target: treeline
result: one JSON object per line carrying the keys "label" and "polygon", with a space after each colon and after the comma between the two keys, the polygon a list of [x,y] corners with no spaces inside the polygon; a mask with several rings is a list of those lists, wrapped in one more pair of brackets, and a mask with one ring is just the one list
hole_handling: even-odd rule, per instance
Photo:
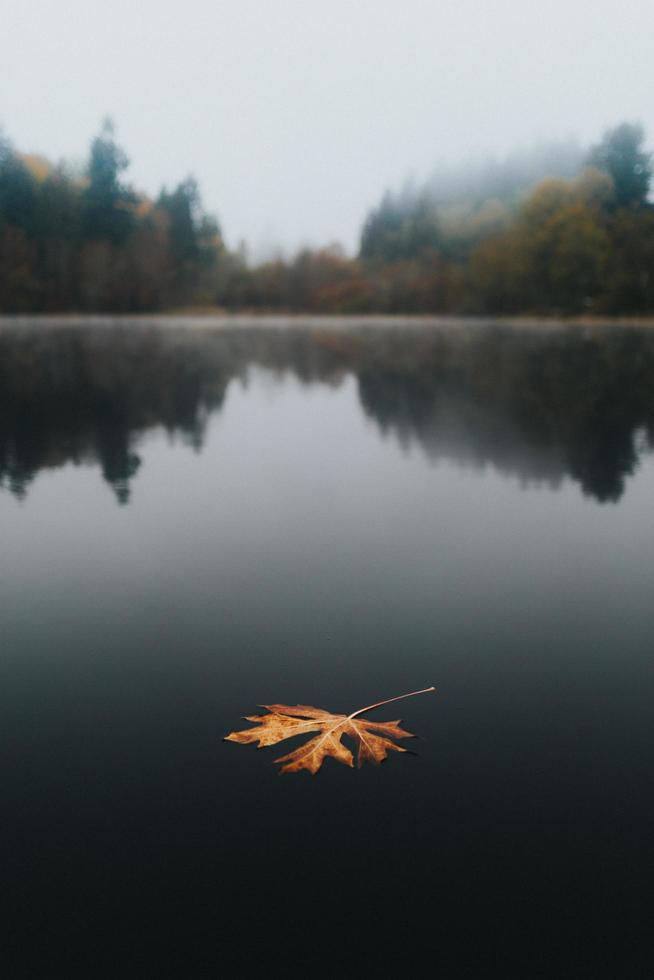
{"label": "treeline", "polygon": [[335,313],[586,314],[654,314],[654,208],[648,199],[652,167],[641,126],[624,123],[607,132],[598,145],[585,152],[572,143],[549,146],[496,163],[438,172],[423,185],[385,194],[364,222],[358,257],[350,258],[338,246],[300,251],[295,257],[251,265],[243,255],[225,248],[217,222],[203,211],[196,182],[191,177],[152,201],[137,193],[123,180],[128,161],[108,122],[93,141],[86,167],[79,174],[64,166],[53,168],[38,159],[23,156],[0,138],[0,312],[93,311],[153,311],[192,306],[237,310]]}
{"label": "treeline", "polygon": [[387,194],[369,214],[362,230],[359,257],[349,261],[338,248],[302,252],[291,262],[272,262],[229,278],[224,297],[228,305],[339,313],[571,314],[634,314],[654,312],[654,207],[647,201],[653,164],[644,149],[644,133],[640,126],[624,123],[607,132],[599,144],[585,153],[569,143],[498,163],[433,178],[422,187]]}
{"label": "treeline", "polygon": [[216,295],[217,273],[223,248],[217,223],[203,211],[196,181],[189,177],[171,191],[163,190],[155,202],[137,194],[122,178],[129,160],[116,142],[112,122],[106,121],[91,145],[88,162],[80,172],[63,164],[53,168],[43,159],[20,155],[0,133],[0,310],[7,312],[96,311],[148,311],[196,301],[213,302]]}

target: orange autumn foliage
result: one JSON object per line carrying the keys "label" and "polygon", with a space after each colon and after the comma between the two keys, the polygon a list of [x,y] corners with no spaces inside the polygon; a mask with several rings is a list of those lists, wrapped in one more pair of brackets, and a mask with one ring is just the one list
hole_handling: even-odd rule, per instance
{"label": "orange autumn foliage", "polygon": [[388,751],[405,752],[409,751],[396,744],[395,740],[415,737],[411,733],[400,728],[400,721],[376,722],[358,717],[381,705],[407,697],[436,690],[431,687],[374,704],[348,715],[336,714],[310,706],[302,705],[289,706],[282,704],[262,705],[269,713],[265,715],[247,716],[245,720],[256,723],[258,727],[230,733],[224,740],[245,744],[256,744],[260,748],[275,744],[290,737],[315,732],[319,733],[291,752],[276,759],[275,763],[283,763],[280,772],[297,772],[304,769],[315,775],[328,756],[349,767],[353,766],[353,754],[341,741],[345,735],[353,741],[358,752],[358,768],[366,761],[378,764],[387,759]]}

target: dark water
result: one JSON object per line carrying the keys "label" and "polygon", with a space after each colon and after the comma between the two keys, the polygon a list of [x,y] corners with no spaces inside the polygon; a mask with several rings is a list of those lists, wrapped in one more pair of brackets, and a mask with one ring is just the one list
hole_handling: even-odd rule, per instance
{"label": "dark water", "polygon": [[[162,330],[149,326],[34,329],[24,325],[0,329],[1,689],[3,890],[8,904],[1,954],[3,977],[211,978],[268,976],[649,977],[653,971],[654,683],[654,333],[629,329],[450,328]],[[344,712],[433,683],[439,691],[377,712],[378,720],[399,716],[421,737],[417,757],[395,755],[380,769],[349,770],[329,760],[318,775],[276,776],[274,748],[258,752],[220,739],[260,702],[302,702]]]}

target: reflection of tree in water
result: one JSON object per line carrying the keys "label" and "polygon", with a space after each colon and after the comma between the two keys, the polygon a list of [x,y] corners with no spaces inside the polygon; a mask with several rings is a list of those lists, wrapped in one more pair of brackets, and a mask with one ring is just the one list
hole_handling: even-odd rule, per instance
{"label": "reflection of tree in water", "polygon": [[0,334],[0,482],[21,498],[39,469],[97,461],[121,504],[128,502],[130,482],[142,462],[134,448],[139,435],[154,426],[163,426],[171,433],[182,433],[191,446],[201,448],[208,410],[220,407],[226,383],[217,367],[202,360],[197,351],[168,341],[156,331],[49,330],[16,330]]}
{"label": "reflection of tree in water", "polygon": [[114,328],[13,328],[0,331],[0,483],[21,497],[40,469],[97,461],[121,504],[129,500],[130,482],[141,463],[135,447],[143,433],[160,426],[200,450],[208,416],[222,406],[228,381],[258,364],[277,372],[292,371],[303,383],[338,382],[348,371],[357,378],[362,409],[405,447],[416,443],[432,458],[447,458],[472,467],[494,466],[527,482],[539,481],[556,486],[568,475],[599,501],[618,500],[642,453],[654,444],[654,332],[629,328],[557,329],[463,326],[435,329],[342,327],[272,329],[260,327],[215,330],[163,329],[141,326]]}
{"label": "reflection of tree in water", "polygon": [[[383,372],[362,370],[359,380],[362,405],[384,431],[393,431],[405,446],[416,440],[433,458],[449,457],[476,466],[491,465],[529,481],[544,481],[557,486],[566,474],[579,482],[584,492],[603,502],[620,499],[626,478],[634,472],[640,454],[654,443],[654,335],[646,330],[624,329],[519,330],[507,328],[481,330],[458,339],[451,333],[445,346],[425,341],[414,372],[390,367]],[[648,434],[638,447],[638,432]]]}

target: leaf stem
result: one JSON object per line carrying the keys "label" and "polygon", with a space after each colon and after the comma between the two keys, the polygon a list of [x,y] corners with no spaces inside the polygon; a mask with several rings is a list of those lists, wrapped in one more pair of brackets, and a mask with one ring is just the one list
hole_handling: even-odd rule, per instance
{"label": "leaf stem", "polygon": [[361,714],[365,713],[383,705],[406,698],[424,693],[431,692],[437,689],[433,686],[398,696],[375,703],[363,708],[359,709],[348,716],[349,720]]}

